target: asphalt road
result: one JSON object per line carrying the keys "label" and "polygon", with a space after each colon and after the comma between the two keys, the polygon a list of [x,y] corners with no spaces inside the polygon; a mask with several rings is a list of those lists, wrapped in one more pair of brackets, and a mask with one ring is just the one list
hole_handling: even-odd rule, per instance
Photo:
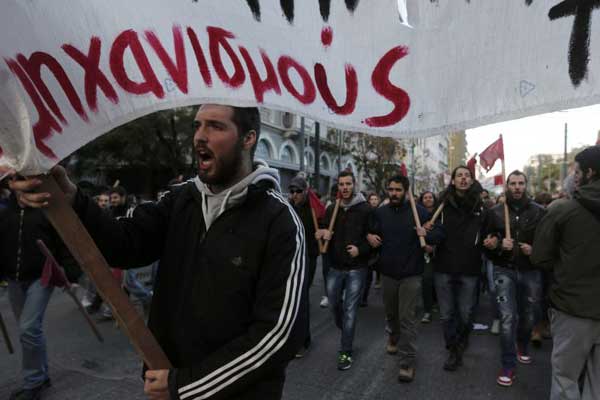
{"label": "asphalt road", "polygon": [[[547,399],[549,395],[551,341],[546,341],[541,349],[533,349],[534,364],[519,367],[515,384],[510,388],[499,387],[495,382],[500,366],[499,338],[484,331],[474,335],[464,361],[464,367],[456,372],[448,373],[441,368],[445,357],[440,321],[436,319],[430,324],[420,326],[416,380],[409,384],[401,384],[395,381],[398,367],[397,358],[384,353],[385,340],[383,308],[380,290],[371,290],[369,307],[360,309],[355,341],[355,362],[350,370],[341,372],[336,369],[336,358],[340,335],[333,323],[328,309],[319,308],[318,304],[322,293],[322,281],[318,272],[311,294],[313,345],[306,356],[290,364],[284,395],[285,400],[340,399],[417,399],[421,400],[436,399],[450,400],[479,399]],[[140,377],[140,363],[123,333],[111,323],[98,324],[106,342],[101,345],[94,337],[70,299],[61,290],[56,290],[49,306],[46,321],[50,369],[53,386],[45,392],[44,400],[66,400],[70,399],[105,400],[144,399]],[[20,354],[8,355],[0,338],[0,399],[7,399],[10,392],[19,384]],[[16,326],[6,296],[0,293],[0,308],[15,344],[18,349]],[[489,324],[485,300],[476,321]]]}

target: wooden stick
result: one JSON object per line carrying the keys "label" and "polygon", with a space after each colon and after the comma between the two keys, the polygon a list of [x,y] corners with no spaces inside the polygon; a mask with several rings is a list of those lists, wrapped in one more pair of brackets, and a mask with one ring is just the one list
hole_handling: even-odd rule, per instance
{"label": "wooden stick", "polygon": [[96,337],[100,342],[105,342],[97,327],[94,321],[93,321],[83,305],[74,292],[70,283],[64,271],[60,266],[52,254],[43,241],[38,239],[36,242],[39,248],[46,258],[50,259],[58,268],[59,273],[61,274],[61,278],[65,283],[65,290],[67,294],[71,297],[91,328],[93,332]]}
{"label": "wooden stick", "polygon": [[[311,210],[312,218],[315,231],[315,233],[316,233],[319,227],[317,219],[315,210],[311,207],[310,206]],[[323,250],[323,243],[321,239],[318,239],[318,243],[319,253],[323,253],[322,248]]]}
{"label": "wooden stick", "polygon": [[439,217],[444,209],[445,203],[442,202],[438,207],[437,209],[430,220],[431,224],[433,225]]}
{"label": "wooden stick", "polygon": [[[328,230],[332,232],[335,225],[335,223],[339,209],[341,203],[341,199],[336,199],[336,201],[333,213],[330,222]],[[323,254],[327,253],[330,240],[325,240],[324,243],[322,252]]]}
{"label": "wooden stick", "polygon": [[[422,227],[416,206],[416,205],[413,194],[412,195],[412,190],[409,189],[408,192],[409,200],[411,207],[416,227],[418,228],[422,228]],[[419,237],[419,241],[422,248],[426,247],[426,242],[424,237],[420,236]]]}
{"label": "wooden stick", "polygon": [[113,308],[113,314],[128,337],[133,346],[149,369],[153,370],[162,369],[170,369],[172,365],[152,334],[145,325],[143,317],[137,312],[120,286],[114,279],[107,263],[87,231],[69,204],[65,196],[52,176],[46,175],[40,177],[42,183],[37,192],[46,192],[51,194],[49,206],[44,209],[46,216],[58,233],[75,259],[90,278],[103,298]]}
{"label": "wooden stick", "polygon": [[[502,171],[504,191],[504,211],[505,233],[505,238],[511,240],[510,223],[510,218],[509,211],[507,203],[507,197],[506,188],[507,186],[505,168],[505,163],[504,158],[501,159]],[[502,137],[502,135],[499,136]]]}
{"label": "wooden stick", "polygon": [[14,354],[14,349],[11,341],[1,313],[0,314],[0,330],[4,339],[9,354]]}

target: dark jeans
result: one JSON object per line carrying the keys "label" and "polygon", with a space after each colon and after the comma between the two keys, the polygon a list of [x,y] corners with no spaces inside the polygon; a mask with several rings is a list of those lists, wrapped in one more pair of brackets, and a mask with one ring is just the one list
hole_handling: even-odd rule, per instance
{"label": "dark jeans", "polygon": [[511,369],[516,367],[517,345],[524,354],[528,354],[528,347],[531,337],[532,329],[541,317],[541,300],[543,295],[542,278],[541,270],[519,271],[509,268],[494,266],[494,282],[496,287],[497,301],[501,319],[501,327],[500,338],[502,354],[502,368]]}
{"label": "dark jeans", "polygon": [[306,312],[306,319],[307,319],[304,345],[305,349],[309,347],[311,343],[310,322],[310,288],[312,285],[315,273],[317,262],[317,257],[315,256],[311,257],[309,256],[307,257],[308,275],[308,281],[306,287],[306,297],[307,301]]}
{"label": "dark jeans", "polygon": [[331,255],[328,253],[322,255],[321,260],[322,258],[322,271],[324,286],[324,294],[327,298],[327,288],[328,274],[330,269],[332,265],[331,259]]}
{"label": "dark jeans", "polygon": [[422,282],[422,292],[424,312],[431,314],[433,308],[435,293],[434,294],[433,266],[433,262],[429,257],[426,260]]}
{"label": "dark jeans", "polygon": [[339,270],[331,267],[328,274],[327,285],[328,300],[333,313],[336,326],[342,331],[340,352],[352,352],[354,335],[357,316],[357,312],[363,288],[366,278],[367,268],[363,268],[352,270]]}
{"label": "dark jeans", "polygon": [[440,318],[443,323],[445,341],[447,348],[454,348],[459,345],[465,343],[472,329],[472,322],[473,312],[477,299],[478,282],[479,278],[476,276],[458,274],[434,273],[435,288],[438,298],[440,310]]}
{"label": "dark jeans", "polygon": [[24,380],[23,388],[30,389],[40,386],[49,378],[48,368],[46,338],[43,329],[43,322],[46,309],[53,291],[53,286],[43,287],[39,279],[31,282],[14,281],[10,280],[8,288],[9,300],[14,314],[19,326],[20,340],[22,348],[22,372]]}
{"label": "dark jeans", "polygon": [[366,303],[368,302],[368,298],[370,291],[371,286],[373,281],[373,277],[374,271],[370,269],[368,269],[366,277],[366,279],[363,290],[362,299],[362,303]]}

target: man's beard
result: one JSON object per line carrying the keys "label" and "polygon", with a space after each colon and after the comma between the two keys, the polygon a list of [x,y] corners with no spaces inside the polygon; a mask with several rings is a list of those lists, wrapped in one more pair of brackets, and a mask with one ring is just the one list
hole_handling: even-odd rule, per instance
{"label": "man's beard", "polygon": [[212,185],[223,186],[229,184],[234,178],[239,170],[242,166],[242,142],[240,139],[230,153],[222,155],[221,157],[214,159],[214,166],[215,174],[211,177],[208,176],[206,171],[199,170],[198,175],[201,181],[207,185]]}
{"label": "man's beard", "polygon": [[586,185],[590,183],[590,179],[584,174],[582,172],[579,182],[578,186],[580,187]]}
{"label": "man's beard", "polygon": [[521,206],[525,204],[527,202],[528,196],[527,198],[527,193],[525,192],[522,193],[520,198],[518,199],[514,198],[513,194],[509,191],[506,191],[506,198],[509,204],[513,204],[517,206]]}
{"label": "man's beard", "polygon": [[405,195],[402,196],[395,199],[394,200],[390,199],[390,203],[395,206],[400,206],[404,203],[405,199]]}

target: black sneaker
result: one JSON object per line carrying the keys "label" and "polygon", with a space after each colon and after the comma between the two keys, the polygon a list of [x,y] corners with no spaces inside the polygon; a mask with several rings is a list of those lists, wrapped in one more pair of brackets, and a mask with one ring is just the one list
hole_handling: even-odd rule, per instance
{"label": "black sneaker", "polygon": [[352,359],[351,353],[345,352],[340,352],[340,353],[338,357],[338,362],[337,366],[338,370],[347,370],[351,368],[353,360]]}
{"label": "black sneaker", "polygon": [[34,388],[30,389],[26,389],[22,388],[14,391],[10,394],[9,400],[37,400],[41,399],[41,392],[50,387],[51,383],[50,378],[47,378],[42,384]]}
{"label": "black sneaker", "polygon": [[444,370],[449,371],[455,371],[459,368],[458,367],[462,365],[462,353],[455,348],[451,348],[448,357],[443,366]]}

